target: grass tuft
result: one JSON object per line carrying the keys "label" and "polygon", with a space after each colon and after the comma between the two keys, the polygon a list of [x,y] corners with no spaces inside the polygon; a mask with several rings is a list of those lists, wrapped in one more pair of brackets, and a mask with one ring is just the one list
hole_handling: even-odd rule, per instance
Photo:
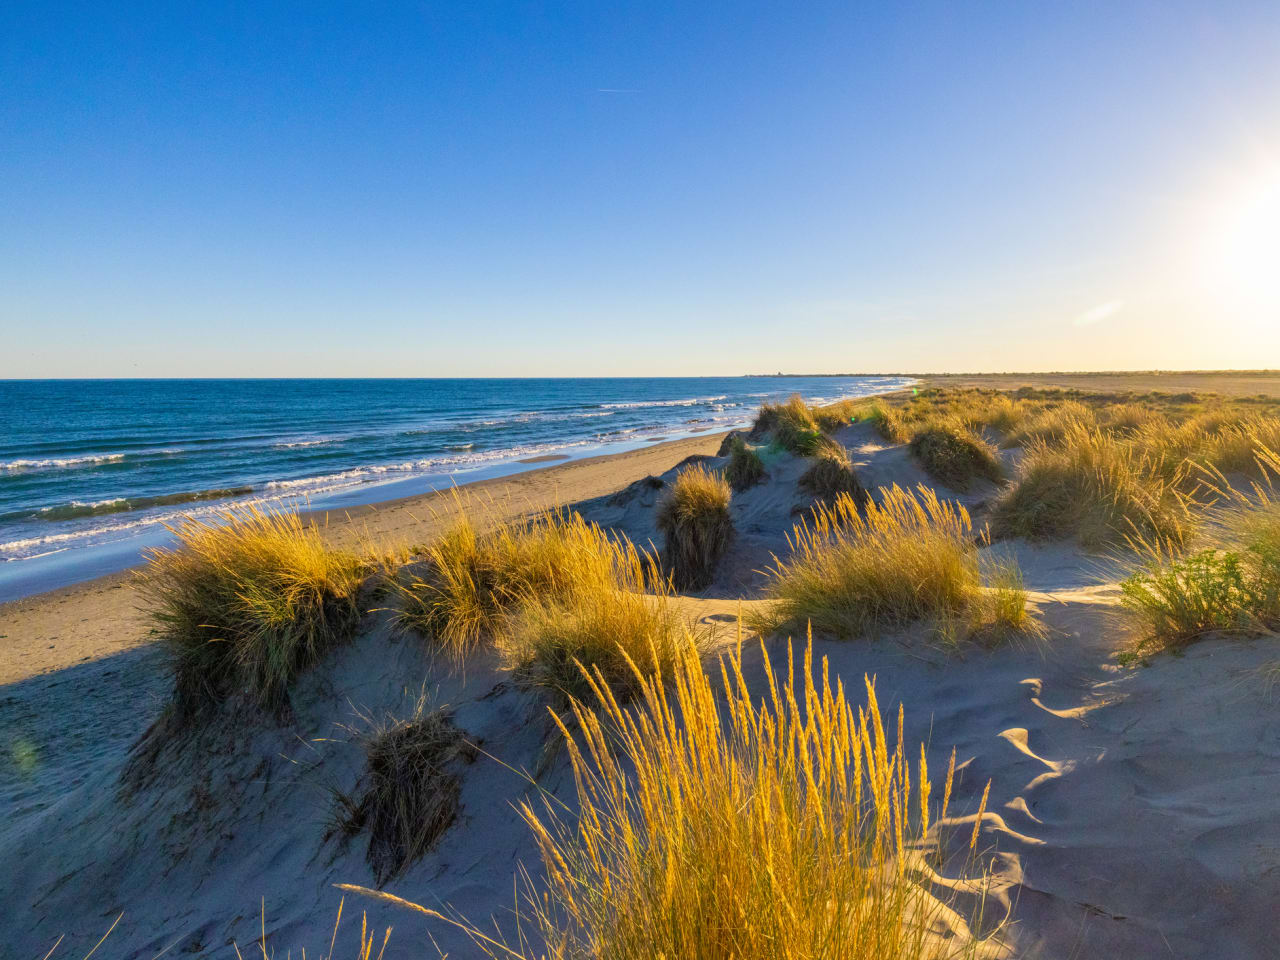
{"label": "grass tuft", "polygon": [[945,636],[955,637],[958,624],[965,623],[965,633],[979,633],[998,616],[1006,623],[1023,623],[1009,607],[1025,608],[1025,592],[1007,592],[1004,606],[992,607],[984,587],[968,513],[962,505],[940,499],[934,491],[922,486],[913,494],[896,486],[882,492],[881,501],[870,501],[860,515],[856,502],[848,495],[814,509],[812,519],[797,526],[790,537],[791,555],[785,562],[775,557],[766,594],[775,602],[761,626],[768,629],[809,624],[816,630],[844,638],[860,637],[880,629],[901,627],[920,620],[932,621]]}
{"label": "grass tuft", "polygon": [[857,476],[847,452],[842,446],[831,444],[823,447],[813,458],[812,464],[798,480],[799,486],[809,491],[818,498],[832,500],[842,494],[847,494],[859,503],[865,502],[867,495]]}
{"label": "grass tuft", "polygon": [[664,559],[677,589],[700,589],[710,584],[718,564],[733,536],[733,526],[729,508],[731,497],[730,487],[721,473],[708,471],[700,465],[685,468],[678,474],[668,493],[658,506],[657,525],[664,538]]}
{"label": "grass tuft", "polygon": [[295,511],[272,511],[251,507],[223,514],[217,524],[190,519],[171,529],[178,541],[177,547],[149,549],[138,578],[140,592],[149,603],[159,639],[169,655],[175,682],[174,714],[181,723],[238,691],[247,691],[261,706],[273,709],[283,706],[294,677],[320,659],[334,645],[350,636],[360,617],[355,596],[368,569],[364,560],[327,546],[319,529],[303,522]]}
{"label": "grass tuft", "polygon": [[428,852],[456,819],[460,806],[460,780],[449,768],[464,746],[462,735],[444,709],[429,710],[425,696],[420,698],[407,718],[388,716],[361,736],[367,756],[367,766],[358,800],[340,795],[339,827],[346,836],[368,833],[367,859],[379,887],[401,875],[407,868]]}
{"label": "grass tuft", "polygon": [[905,443],[910,440],[913,429],[901,406],[880,402],[874,402],[861,409],[857,415],[861,421],[870,423],[880,436],[891,443]]}
{"label": "grass tuft", "polygon": [[741,492],[764,481],[766,474],[764,464],[758,452],[747,445],[742,437],[738,435],[731,438],[729,454],[730,460],[725,470],[725,478],[734,492]]}
{"label": "grass tuft", "polygon": [[800,431],[815,431],[817,427],[809,407],[799,394],[794,394],[782,403],[764,403],[761,407],[751,431],[751,437],[758,438],[784,427]]}
{"label": "grass tuft", "polygon": [[[852,706],[840,679],[831,679],[825,659],[815,671],[810,643],[798,672],[791,656],[777,672],[762,649],[765,698],[759,699],[748,687],[740,648],[723,659],[716,680],[687,649],[668,675],[643,678],[638,706],[628,708],[597,680],[598,708],[574,704],[574,724],[561,723],[578,791],[574,817],[523,802],[521,812],[539,845],[545,878],[527,883],[519,913],[546,946],[536,956],[651,960],[656,957],[739,958],[839,957],[843,960],[936,960],[992,954],[996,935],[978,940],[982,896],[966,901],[939,891],[961,888],[965,880],[938,883],[938,830],[949,814],[955,759],[942,782],[939,805],[924,753],[906,745],[902,707],[898,707],[896,742],[890,739],[894,716],[883,717],[872,680],[865,680],[865,705]],[[483,956],[524,959],[533,955],[522,932],[514,947],[487,931],[424,906],[416,910],[467,930]],[[978,835],[965,836],[972,863]],[[985,794],[975,822],[984,819]]]}
{"label": "grass tuft", "polygon": [[1056,442],[1037,441],[1025,453],[1016,482],[998,500],[993,510],[992,529],[996,535],[1046,539],[1078,538],[1084,546],[1091,549],[1128,540],[1156,540],[1181,545],[1187,542],[1195,528],[1186,497],[1179,491],[1181,468],[1167,469],[1168,463],[1113,435],[1084,424],[1077,424]]}
{"label": "grass tuft", "polygon": [[529,520],[491,525],[483,535],[465,510],[459,510],[459,519],[445,535],[424,550],[425,570],[397,588],[400,595],[399,623],[428,637],[455,656],[462,656],[483,638],[498,634],[506,618],[527,596],[536,595],[548,599],[564,597],[579,589],[602,589],[614,584],[617,554],[608,538],[593,524],[587,523],[580,515],[559,510],[543,511]]}
{"label": "grass tuft", "polygon": [[1062,440],[1070,433],[1077,431],[1082,426],[1093,426],[1095,419],[1092,409],[1076,401],[1068,400],[1043,410],[1027,419],[1020,428],[1007,435],[1004,442],[1005,447],[1029,446],[1033,444],[1052,444]]}
{"label": "grass tuft", "polygon": [[997,482],[1003,479],[1003,470],[997,451],[989,443],[967,431],[945,426],[933,426],[918,432],[910,442],[911,452],[933,479],[957,490],[967,490],[976,478]]}
{"label": "grass tuft", "polygon": [[629,543],[620,546],[619,581],[613,588],[577,592],[556,601],[530,595],[509,622],[498,643],[504,662],[521,685],[544,691],[558,708],[576,702],[592,702],[593,696],[585,669],[608,685],[620,701],[627,701],[639,691],[638,677],[669,672],[687,647],[705,651],[714,639],[711,631],[681,613],[667,580],[660,575],[652,559]]}
{"label": "grass tuft", "polygon": [[825,433],[831,434],[854,422],[854,412],[855,406],[852,401],[843,401],[811,409],[813,419],[818,428]]}

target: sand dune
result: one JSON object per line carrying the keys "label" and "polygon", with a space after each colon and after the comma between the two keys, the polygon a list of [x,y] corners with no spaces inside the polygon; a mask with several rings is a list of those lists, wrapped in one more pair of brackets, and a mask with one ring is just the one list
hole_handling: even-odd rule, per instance
{"label": "sand dune", "polygon": [[[110,941],[113,957],[220,956],[257,938],[264,900],[268,945],[279,952],[325,946],[341,895],[333,883],[373,884],[361,844],[329,837],[336,790],[349,790],[359,776],[363,755],[351,741],[366,716],[400,709],[423,690],[449,708],[478,752],[460,766],[463,812],[436,848],[387,889],[399,896],[481,920],[511,907],[517,871],[539,871],[537,849],[512,805],[545,791],[572,805],[574,790],[563,753],[546,755],[546,708],[481,651],[460,671],[391,627],[389,613],[369,613],[356,639],[302,679],[289,725],[249,715],[162,750],[152,765],[131,765],[130,749],[160,711],[167,687],[155,649],[137,640],[99,645],[87,661],[26,678],[12,664],[0,700],[10,759],[1,766],[0,902],[6,918],[6,955],[39,957],[64,932],[63,956],[78,957],[123,912]],[[928,743],[930,767],[943,770],[954,746],[960,779],[947,831],[967,835],[985,783],[992,783],[980,840],[994,880],[982,920],[989,929],[1003,923],[1009,954],[1052,960],[1085,957],[1272,958],[1280,931],[1280,824],[1273,815],[1280,786],[1280,727],[1263,669],[1275,658],[1264,643],[1212,639],[1138,669],[1118,667],[1114,655],[1127,638],[1117,611],[1116,568],[1070,545],[1035,545],[1015,541],[984,548],[1015,555],[1049,636],[1042,642],[944,652],[918,628],[859,643],[815,637],[814,649],[850,687],[875,676],[882,704],[906,704],[906,741]],[[495,492],[512,511],[570,491],[581,513],[642,543],[654,538],[655,483],[632,483],[652,473],[666,483],[683,457],[715,454],[718,437],[644,451],[623,465],[571,464],[559,475],[517,477]],[[712,586],[683,602],[730,638],[738,603],[756,604],[762,570],[809,499],[795,485],[803,462],[786,454],[770,462],[767,482],[733,499],[737,541]],[[434,942],[452,957],[474,955],[467,938],[447,925],[376,902],[348,902],[378,926],[395,926],[387,957],[430,957]],[[28,644],[31,625],[60,610],[59,630],[72,631],[75,617],[113,616],[115,630],[127,623],[110,587],[95,586],[7,612],[7,643]],[[904,448],[879,441],[863,426],[838,434],[868,485],[913,484],[925,478]],[[405,505],[356,518],[397,537],[427,536]],[[954,495],[981,517],[993,486]],[[747,680],[760,683],[760,660],[748,645]],[[785,639],[773,639],[771,656],[783,654]]]}

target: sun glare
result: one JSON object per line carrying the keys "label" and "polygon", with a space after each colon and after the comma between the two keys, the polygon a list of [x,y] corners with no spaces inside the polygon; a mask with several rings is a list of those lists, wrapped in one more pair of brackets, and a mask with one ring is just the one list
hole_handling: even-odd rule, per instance
{"label": "sun glare", "polygon": [[1240,190],[1220,211],[1215,228],[1211,229],[1207,254],[1209,278],[1217,294],[1236,306],[1280,310],[1280,172]]}

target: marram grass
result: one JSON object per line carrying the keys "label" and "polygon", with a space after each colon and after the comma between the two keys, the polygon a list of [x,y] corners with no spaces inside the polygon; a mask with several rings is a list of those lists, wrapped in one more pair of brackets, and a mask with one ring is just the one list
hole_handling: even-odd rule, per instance
{"label": "marram grass", "polygon": [[756,450],[748,446],[741,435],[734,435],[731,441],[728,463],[724,473],[726,480],[734,492],[742,492],[764,481],[766,477],[766,470],[762,459]]}
{"label": "marram grass", "polygon": [[658,506],[656,524],[664,539],[663,556],[675,587],[679,589],[701,589],[711,583],[720,560],[732,539],[734,531],[729,508],[732,495],[731,490],[722,473],[708,470],[698,464],[681,470]]}
{"label": "marram grass", "polygon": [[637,677],[669,672],[687,649],[706,651],[714,638],[711,630],[681,612],[668,579],[662,575],[654,559],[627,541],[611,545],[615,551],[615,582],[553,598],[529,593],[505,623],[496,641],[504,663],[521,685],[545,692],[554,704],[562,707],[575,700],[592,700],[593,692],[584,670],[588,670],[606,682],[619,700],[626,701],[638,692]]}
{"label": "marram grass", "polygon": [[1003,479],[1003,468],[996,450],[992,445],[965,429],[936,425],[917,432],[910,442],[911,452],[933,479],[957,490],[966,491],[975,480],[983,479],[996,483]]}
{"label": "marram grass", "polygon": [[799,478],[798,483],[801,488],[809,491],[816,497],[826,500],[832,500],[842,494],[847,494],[860,504],[866,499],[866,493],[857,476],[848,453],[843,446],[833,442],[827,445],[813,456],[811,465]]}
{"label": "marram grass", "polygon": [[[1214,535],[1203,538],[1198,551],[1185,556],[1156,540],[1138,543],[1142,558],[1136,570],[1121,585],[1123,603],[1139,627],[1138,653],[1181,647],[1215,633],[1258,635],[1280,632],[1280,505],[1266,486],[1258,484],[1253,495],[1238,495],[1233,502],[1214,509]],[[1258,454],[1259,472],[1280,471],[1280,457],[1265,448]]]}
{"label": "marram grass", "polygon": [[766,594],[773,602],[759,625],[766,629],[811,627],[816,631],[847,639],[923,621],[931,621],[945,639],[1037,629],[1025,608],[1026,596],[1012,562],[1006,562],[985,586],[969,515],[963,505],[942,499],[932,489],[922,486],[912,493],[894,485],[866,504],[862,513],[853,499],[845,494],[830,504],[822,504],[789,535],[790,555],[785,559],[774,558]]}
{"label": "marram grass", "polygon": [[160,640],[169,654],[175,679],[174,705],[180,720],[243,689],[265,707],[279,707],[295,677],[352,632],[360,616],[355,598],[368,566],[353,554],[331,548],[317,527],[304,523],[295,511],[270,511],[251,506],[224,514],[211,524],[191,518],[172,528],[178,546],[148,550],[139,577],[140,594],[149,602]]}
{"label": "marram grass", "polygon": [[[482,929],[458,917],[366,889],[340,885],[464,928],[485,957],[636,960],[789,960],[800,957],[840,960],[929,960],[992,955],[1001,949],[993,933],[979,940],[982,877],[967,881],[978,893],[974,915],[962,916],[959,899],[943,891],[967,884],[964,880],[934,887],[936,835],[950,805],[955,755],[937,794],[922,746],[915,752],[904,740],[902,707],[897,712],[897,742],[890,740],[872,681],[865,681],[865,706],[852,706],[840,679],[831,679],[825,659],[815,675],[810,644],[797,676],[789,651],[786,668],[776,671],[763,650],[764,697],[750,689],[739,647],[709,677],[696,653],[686,648],[669,674],[637,677],[641,692],[635,707],[625,707],[596,676],[597,707],[574,704],[572,725],[560,721],[577,788],[577,815],[569,817],[552,803],[520,806],[540,849],[545,878],[529,879],[518,912],[522,932],[508,941],[492,926]],[[984,811],[980,805],[968,842],[973,853]],[[544,946],[530,948],[530,930]]]}
{"label": "marram grass", "polygon": [[[701,650],[711,635],[679,613],[670,577],[662,572],[656,558],[621,536],[611,536],[576,513],[553,509],[523,521],[494,524],[482,534],[462,504],[455,526],[425,551],[426,570],[400,587],[400,624],[416,629],[459,658],[483,641],[495,645],[504,665],[522,685],[545,692],[558,705],[590,693],[583,683],[581,665],[599,669],[625,699],[633,677],[632,661],[646,669],[670,666],[673,656],[691,641]],[[676,525],[675,539],[692,557],[681,556],[679,562],[714,563],[719,522],[727,522],[728,488],[720,476],[695,467],[677,479],[672,492],[681,508],[669,520]],[[696,538],[713,537],[709,545]]]}
{"label": "marram grass", "polygon": [[1151,539],[1183,546],[1194,532],[1194,518],[1180,486],[1184,468],[1087,423],[1074,423],[1055,441],[1037,441],[1026,450],[1015,483],[998,499],[993,509],[992,530],[996,535],[1044,539],[1076,538],[1089,549],[1138,539]]}
{"label": "marram grass", "polygon": [[596,525],[588,523],[578,514],[560,510],[547,510],[527,520],[492,524],[483,533],[463,506],[452,528],[424,550],[424,571],[398,587],[401,625],[418,631],[459,658],[483,639],[492,639],[527,596],[536,596],[549,601],[585,591],[613,590],[620,561],[626,561],[619,549]]}

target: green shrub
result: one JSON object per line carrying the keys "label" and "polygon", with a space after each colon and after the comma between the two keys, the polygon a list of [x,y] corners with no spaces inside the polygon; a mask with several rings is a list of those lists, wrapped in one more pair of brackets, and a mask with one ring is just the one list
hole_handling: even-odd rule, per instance
{"label": "green shrub", "polygon": [[1144,565],[1122,583],[1122,602],[1136,617],[1143,630],[1139,649],[1182,646],[1213,632],[1256,634],[1280,629],[1280,505],[1262,496],[1238,508],[1223,509],[1219,515],[1220,543],[1183,558],[1158,545],[1148,545]]}

